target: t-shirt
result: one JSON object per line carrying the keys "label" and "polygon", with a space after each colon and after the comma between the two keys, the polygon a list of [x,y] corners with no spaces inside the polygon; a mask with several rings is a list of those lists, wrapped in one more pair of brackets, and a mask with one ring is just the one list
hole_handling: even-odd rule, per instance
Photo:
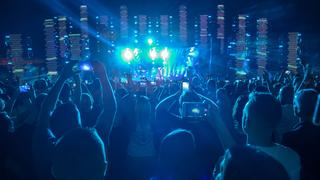
{"label": "t-shirt", "polygon": [[301,167],[300,162],[300,158],[298,154],[293,150],[290,148],[279,144],[275,144],[275,146],[267,147],[259,146],[255,146],[255,148],[264,152],[272,157],[281,163],[282,165],[286,170],[291,180],[299,180],[300,178],[300,171]]}

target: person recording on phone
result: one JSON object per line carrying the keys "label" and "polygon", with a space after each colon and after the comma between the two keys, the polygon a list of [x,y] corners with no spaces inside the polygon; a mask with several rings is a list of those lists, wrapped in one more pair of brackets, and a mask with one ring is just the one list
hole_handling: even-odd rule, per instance
{"label": "person recording on phone", "polygon": [[182,82],[180,91],[160,102],[156,108],[156,122],[160,139],[170,131],[180,128],[188,130],[194,134],[199,166],[199,177],[203,177],[213,171],[213,162],[216,162],[220,155],[226,147],[229,147],[232,141],[229,134],[225,135],[229,141],[221,142],[221,129],[224,129],[224,132],[228,132],[225,126],[222,122],[215,103],[206,97],[197,93],[192,89],[192,85],[187,82]]}

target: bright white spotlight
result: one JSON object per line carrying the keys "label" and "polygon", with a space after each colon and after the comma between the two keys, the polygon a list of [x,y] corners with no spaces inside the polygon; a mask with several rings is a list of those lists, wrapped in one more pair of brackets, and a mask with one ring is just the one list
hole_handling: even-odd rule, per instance
{"label": "bright white spotlight", "polygon": [[131,63],[129,62],[133,59],[134,55],[131,49],[127,48],[123,51],[122,56],[123,58],[126,62]]}
{"label": "bright white spotlight", "polygon": [[81,67],[82,70],[85,71],[90,71],[91,69],[90,65],[87,64],[83,64]]}
{"label": "bright white spotlight", "polygon": [[153,43],[153,39],[149,38],[147,41],[149,45],[152,45]]}
{"label": "bright white spotlight", "polygon": [[169,58],[169,53],[167,48],[165,48],[162,52],[161,50],[161,54],[160,54],[162,59],[165,61]]}
{"label": "bright white spotlight", "polygon": [[152,60],[155,60],[157,57],[157,53],[155,48],[153,48],[149,51],[149,55]]}

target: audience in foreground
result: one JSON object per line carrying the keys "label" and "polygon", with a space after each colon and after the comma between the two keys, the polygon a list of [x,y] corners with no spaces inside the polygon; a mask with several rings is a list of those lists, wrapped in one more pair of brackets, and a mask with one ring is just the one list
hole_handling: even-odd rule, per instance
{"label": "audience in foreground", "polygon": [[[127,75],[127,82],[121,82],[115,73],[112,81],[102,62],[93,61],[90,82],[74,68],[78,62],[69,62],[55,79],[39,79],[30,84],[31,88],[26,92],[13,91],[19,88],[9,82],[0,84],[0,179],[21,180],[19,179],[96,180],[108,179],[112,180],[125,179],[143,180],[154,179],[175,179],[179,180],[208,179],[228,180],[239,179],[310,180],[319,179],[320,153],[319,101],[316,85],[320,82],[319,77],[313,76],[308,69],[302,76],[290,74],[276,74],[271,78],[265,74],[262,78],[248,78],[233,81],[205,78],[195,72],[189,73],[189,77],[181,80],[160,80],[153,83],[146,81],[134,81],[131,75]],[[183,88],[182,82],[190,85]]]}

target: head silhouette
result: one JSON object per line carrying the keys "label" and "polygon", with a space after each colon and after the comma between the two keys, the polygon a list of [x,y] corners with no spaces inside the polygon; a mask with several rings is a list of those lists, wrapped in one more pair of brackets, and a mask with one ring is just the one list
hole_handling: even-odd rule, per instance
{"label": "head silhouette", "polygon": [[149,124],[150,122],[151,117],[152,113],[151,108],[151,104],[149,98],[145,96],[138,96],[136,100],[135,108],[136,122],[136,123],[143,124]]}
{"label": "head silhouette", "polygon": [[53,159],[52,168],[52,172],[55,178],[59,180],[76,180],[80,179],[85,180],[103,180],[106,170],[107,165],[104,144],[95,130],[91,129],[76,128],[63,135],[57,142],[55,148]]}
{"label": "head silhouette", "polygon": [[241,125],[243,113],[243,110],[245,106],[248,101],[248,96],[242,95],[238,97],[234,105],[232,114],[233,120],[234,120],[240,124]]}
{"label": "head silhouette", "polygon": [[289,180],[288,174],[282,165],[277,161],[271,157],[266,154],[255,149],[247,146],[241,147],[233,147],[227,150],[220,164],[220,173],[215,179],[222,180],[232,180],[236,179],[255,180],[259,179],[260,180]]}
{"label": "head silhouette", "polygon": [[281,104],[282,105],[293,104],[294,91],[293,87],[289,86],[285,86],[281,88],[279,92],[279,100]]}
{"label": "head silhouette", "polygon": [[173,131],[163,138],[161,143],[159,159],[160,165],[160,174],[165,176],[178,177],[187,177],[192,172],[193,168],[194,162],[193,162],[195,154],[195,141],[194,137],[192,133],[186,130],[182,129],[178,129]]}
{"label": "head silhouette", "polygon": [[242,126],[244,131],[248,136],[253,135],[251,136],[261,135],[265,133],[269,134],[273,134],[272,133],[278,124],[280,120],[282,115],[282,111],[280,103],[270,94],[266,93],[251,93],[249,97],[249,100],[244,109],[243,113]]}
{"label": "head silhouette", "polygon": [[311,121],[313,117],[314,111],[316,106],[318,93],[315,90],[311,89],[303,89],[296,93],[294,99],[294,109],[295,115],[299,117],[301,121]]}

